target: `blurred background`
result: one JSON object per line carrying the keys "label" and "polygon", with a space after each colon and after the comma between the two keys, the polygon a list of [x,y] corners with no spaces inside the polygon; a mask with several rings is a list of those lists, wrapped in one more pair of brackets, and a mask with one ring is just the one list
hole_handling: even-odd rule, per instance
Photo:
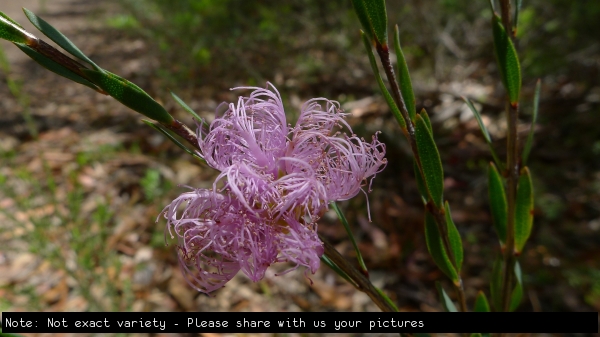
{"label": "blurred background", "polygon": [[[140,116],[115,101],[44,70],[9,43],[0,40],[0,310],[263,311],[378,311],[365,294],[356,291],[324,266],[309,281],[300,270],[281,276],[274,276],[287,266],[272,267],[263,281],[254,284],[241,274],[210,298],[189,288],[178,270],[175,243],[164,235],[165,222],[157,218],[162,208],[185,189],[179,186],[209,187],[216,172],[199,164],[162,136],[142,123]],[[439,280],[452,296],[450,285],[428,256],[423,233],[423,207],[414,181],[410,149],[377,89],[359,34],[359,25],[349,0],[246,1],[242,0],[26,0],[16,1],[0,0],[0,9],[33,33],[40,36],[19,9],[25,6],[61,30],[97,64],[138,84],[180,119],[193,126],[193,122],[169,96],[170,89],[210,121],[219,102],[236,100],[238,93],[228,89],[242,85],[264,86],[268,80],[276,85],[292,118],[306,99],[323,96],[341,102],[356,133],[368,137],[380,129],[387,148],[388,167],[376,177],[370,196],[372,223],[368,219],[364,195],[342,203],[371,273],[371,280],[389,294],[402,310],[442,311],[434,285]],[[521,262],[524,274],[525,298],[518,311],[600,311],[600,40],[600,1],[551,1],[524,3],[519,17],[518,48],[524,75],[519,131],[524,135],[529,131],[535,80],[543,79],[540,112],[530,164],[535,186],[535,225]],[[445,194],[466,248],[463,274],[469,307],[480,289],[488,294],[492,260],[500,252],[487,203],[487,166],[491,158],[476,122],[459,96],[469,96],[481,111],[500,155],[505,154],[504,94],[494,60],[488,1],[456,0],[388,1],[389,23],[399,25],[401,40],[413,79],[418,108],[428,109],[445,171]],[[318,230],[353,262],[354,251],[334,213],[325,214]]]}

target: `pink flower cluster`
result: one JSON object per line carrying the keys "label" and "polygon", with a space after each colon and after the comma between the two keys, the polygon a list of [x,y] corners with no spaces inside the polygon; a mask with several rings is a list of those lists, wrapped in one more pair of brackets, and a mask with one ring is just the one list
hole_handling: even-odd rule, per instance
{"label": "pink flower cluster", "polygon": [[295,266],[286,272],[305,266],[313,273],[318,269],[324,248],[317,234],[317,221],[327,209],[330,202],[349,199],[358,194],[369,178],[373,178],[385,165],[385,145],[377,140],[377,134],[370,143],[353,134],[338,103],[323,98],[311,99],[302,106],[300,117],[294,127],[287,123],[282,101],[275,87],[269,84],[272,90],[253,87],[235,88],[253,90],[249,97],[240,97],[237,104],[231,103],[226,111],[212,122],[207,132],[198,131],[199,153],[209,165],[221,172],[210,189],[197,189],[178,196],[164,211],[169,233],[179,237],[179,258],[187,281],[198,291],[209,293],[220,288],[241,270],[253,281],[261,280],[269,266],[276,262],[291,262]]}

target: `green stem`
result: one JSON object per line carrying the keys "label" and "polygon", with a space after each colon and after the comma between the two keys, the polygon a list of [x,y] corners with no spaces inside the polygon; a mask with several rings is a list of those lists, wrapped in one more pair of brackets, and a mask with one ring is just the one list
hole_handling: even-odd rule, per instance
{"label": "green stem", "polygon": [[335,211],[338,217],[342,223],[349,237],[357,255],[357,259],[362,272],[365,276],[369,276],[367,268],[357,243],[351,230],[348,222],[345,216],[339,208],[336,202],[334,201],[330,203],[330,207]]}
{"label": "green stem", "polygon": [[324,244],[325,252],[324,254],[341,270],[352,280],[356,288],[368,295],[375,304],[384,312],[397,312],[398,310],[389,300],[385,298],[385,295],[373,285],[367,277],[366,277],[356,268],[345,259],[328,241],[321,237],[321,239]]}

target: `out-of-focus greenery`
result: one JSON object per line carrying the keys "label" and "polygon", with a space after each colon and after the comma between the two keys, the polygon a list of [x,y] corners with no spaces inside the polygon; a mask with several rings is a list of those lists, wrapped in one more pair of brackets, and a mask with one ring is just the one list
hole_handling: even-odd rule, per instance
{"label": "out-of-focus greenery", "polygon": [[[550,1],[538,2],[532,1],[530,5],[525,7],[521,13],[518,34],[525,52],[524,65],[534,76],[541,76],[549,73],[556,74],[567,74],[574,71],[578,71],[577,75],[586,74],[586,70],[593,66],[597,68],[600,61],[600,41],[598,37],[600,30],[600,2],[591,0],[571,1],[549,0]],[[588,76],[583,76],[583,81]],[[587,74],[593,76],[593,72]]]}
{"label": "out-of-focus greenery", "polygon": [[[287,85],[305,87],[315,84],[327,84],[327,92],[336,93],[336,82],[348,77],[356,79],[367,75],[368,66],[361,50],[357,21],[352,10],[350,1],[344,0],[321,1],[317,0],[263,1],[223,0],[118,0],[130,13],[110,19],[111,26],[143,34],[155,43],[154,47],[160,50],[160,71],[164,77],[180,83],[187,80],[194,85],[213,83],[224,77],[237,78],[242,83],[260,83],[283,76]],[[399,24],[404,48],[412,69],[444,80],[450,73],[448,69],[460,61],[493,60],[489,28],[491,15],[487,1],[447,0],[409,0],[400,2],[388,1],[389,25]],[[558,0],[552,0],[541,3],[525,1],[520,13],[518,34],[525,77],[568,74],[579,75],[591,66],[597,67],[600,44],[596,35],[600,30],[600,3],[592,0],[567,2]]]}
{"label": "out-of-focus greenery", "polygon": [[[177,79],[188,79],[196,85],[214,82],[224,76],[231,78],[231,74],[238,74],[239,80],[248,83],[274,79],[282,68],[288,73],[303,73],[310,83],[311,76],[323,68],[333,66],[322,57],[329,50],[339,50],[340,54],[351,47],[352,39],[343,28],[352,26],[351,3],[340,0],[325,1],[311,0],[280,1],[272,0],[258,2],[239,0],[121,0],[132,16],[114,21],[127,29],[137,27],[152,40],[160,51],[161,71],[172,74]],[[318,51],[316,56],[307,53],[308,48]]]}

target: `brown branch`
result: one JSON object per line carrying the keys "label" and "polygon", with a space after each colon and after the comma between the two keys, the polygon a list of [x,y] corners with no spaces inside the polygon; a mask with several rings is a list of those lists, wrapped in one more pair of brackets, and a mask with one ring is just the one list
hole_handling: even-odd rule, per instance
{"label": "brown branch", "polygon": [[178,135],[184,139],[196,149],[200,151],[197,135],[183,123],[175,119],[171,124],[162,123],[160,124],[174,132]]}

